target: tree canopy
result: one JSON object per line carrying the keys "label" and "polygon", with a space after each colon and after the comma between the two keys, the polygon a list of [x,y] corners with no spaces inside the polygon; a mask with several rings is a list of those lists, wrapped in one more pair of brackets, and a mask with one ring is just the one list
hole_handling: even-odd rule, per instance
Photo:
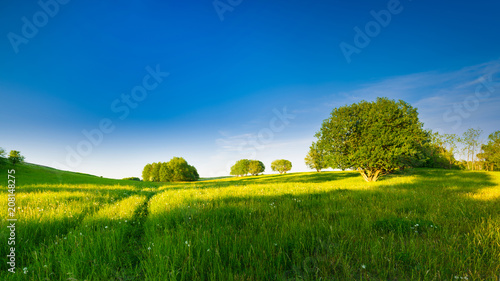
{"label": "tree canopy", "polygon": [[151,178],[152,168],[152,164],[146,164],[144,168],[142,173],[142,177],[143,181],[152,181]]}
{"label": "tree canopy", "polygon": [[265,167],[263,163],[261,161],[255,160],[250,160],[248,166],[248,172],[252,175],[254,176],[264,172],[265,171]]}
{"label": "tree canopy", "polygon": [[304,160],[305,160],[306,165],[311,169],[315,169],[319,173],[322,169],[327,168],[327,164],[324,158],[324,153],[322,149],[316,144],[318,143],[313,142],[307,155]]}
{"label": "tree canopy", "polygon": [[415,162],[417,167],[438,168],[446,168],[450,169],[459,167],[455,155],[457,153],[458,147],[462,139],[455,134],[439,134],[439,132],[432,132],[432,130],[425,131],[426,137],[426,141],[422,145],[420,149],[421,154]]}
{"label": "tree canopy", "polygon": [[362,101],[358,103],[333,109],[330,118],[324,120],[321,129],[316,135],[318,139],[318,145],[330,159],[334,159],[346,167],[352,167],[357,169],[366,181],[376,181],[380,176],[405,166],[411,165],[422,144],[426,139],[426,134],[422,128],[423,124],[419,121],[417,110],[407,103],[401,100],[397,102],[384,98],[378,98],[373,102]]}
{"label": "tree canopy", "polygon": [[230,175],[239,176],[244,176],[248,174],[249,173],[254,176],[264,172],[265,171],[265,167],[263,163],[262,162],[257,160],[241,159],[236,162],[231,168]]}
{"label": "tree canopy", "polygon": [[231,168],[230,175],[239,176],[243,176],[249,173],[249,166],[250,160],[246,159],[240,159],[242,160],[238,160]]}
{"label": "tree canopy", "polygon": [[184,158],[178,157],[174,157],[168,162],[161,162],[149,164],[145,165],[142,173],[143,181],[164,182],[191,181],[195,181],[199,179],[199,175],[195,167],[188,164],[188,162]]}
{"label": "tree canopy", "polygon": [[288,160],[283,159],[279,159],[274,161],[271,163],[271,168],[273,171],[277,171],[281,174],[291,170],[292,166],[292,163]]}

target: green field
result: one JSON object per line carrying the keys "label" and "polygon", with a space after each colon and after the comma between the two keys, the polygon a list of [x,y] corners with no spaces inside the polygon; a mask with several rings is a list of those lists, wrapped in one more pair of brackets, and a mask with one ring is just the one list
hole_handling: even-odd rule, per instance
{"label": "green field", "polygon": [[16,201],[17,209],[16,240],[16,274],[7,272],[8,238],[10,234],[7,224],[7,167],[4,163],[0,170],[2,188],[0,201],[2,220],[0,235],[2,261],[0,280],[498,280],[500,276],[500,173],[418,169],[403,174],[387,176],[374,183],[367,183],[355,172],[294,173],[290,174],[208,180],[188,183],[157,183],[114,180],[66,172],[28,164],[16,166]]}

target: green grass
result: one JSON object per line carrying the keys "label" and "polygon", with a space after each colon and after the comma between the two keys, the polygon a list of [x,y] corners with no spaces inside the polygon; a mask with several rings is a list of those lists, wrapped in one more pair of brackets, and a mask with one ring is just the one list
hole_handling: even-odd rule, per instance
{"label": "green grass", "polygon": [[[417,169],[408,174],[387,176],[375,183],[365,183],[357,172],[296,173],[253,177],[206,179],[197,182],[164,184],[105,179],[88,175],[70,173],[33,165],[16,166],[18,219],[17,226],[17,274],[8,274],[6,262],[1,264],[0,280],[498,280],[500,276],[500,173]],[[2,166],[1,212],[3,219],[0,232],[1,256],[7,256],[7,210],[6,167]]]}

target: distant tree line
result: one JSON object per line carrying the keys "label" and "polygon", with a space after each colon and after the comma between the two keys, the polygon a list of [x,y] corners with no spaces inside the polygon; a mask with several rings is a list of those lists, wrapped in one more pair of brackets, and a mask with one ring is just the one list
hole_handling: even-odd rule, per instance
{"label": "distant tree line", "polygon": [[[480,128],[470,128],[460,136],[455,134],[440,134],[437,132],[427,131],[427,141],[422,145],[421,152],[422,153],[420,167],[440,168],[449,169],[476,170],[484,170],[491,171],[500,170],[500,131],[496,131],[488,136],[488,143],[483,144],[480,139],[483,132]],[[457,159],[460,156],[461,160]]]}
{"label": "distant tree line", "polygon": [[195,181],[199,179],[199,175],[195,167],[188,164],[186,160],[180,157],[174,157],[168,162],[159,162],[146,165],[143,170],[142,175],[143,181],[158,182],[167,182],[190,181]]}
{"label": "distant tree line", "polygon": [[141,181],[141,179],[137,177],[129,177],[121,179],[124,180],[128,180],[137,181]]}

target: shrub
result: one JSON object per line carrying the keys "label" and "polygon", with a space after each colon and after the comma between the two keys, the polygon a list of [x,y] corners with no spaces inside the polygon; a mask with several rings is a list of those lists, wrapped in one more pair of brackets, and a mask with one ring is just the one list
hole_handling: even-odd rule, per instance
{"label": "shrub", "polygon": [[128,178],[123,178],[123,180],[130,180],[137,181],[141,181],[141,179],[137,177],[126,177]]}

